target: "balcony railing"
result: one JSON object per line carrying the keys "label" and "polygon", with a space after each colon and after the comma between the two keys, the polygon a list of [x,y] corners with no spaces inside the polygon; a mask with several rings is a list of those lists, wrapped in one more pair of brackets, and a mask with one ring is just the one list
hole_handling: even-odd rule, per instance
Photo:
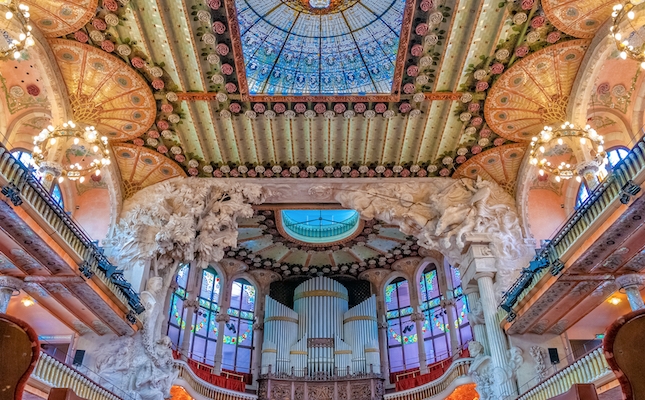
{"label": "balcony railing", "polygon": [[585,356],[558,372],[520,396],[517,400],[545,400],[561,394],[569,390],[573,384],[588,383],[595,383],[606,378],[612,379],[614,374],[608,365],[603,353],[602,348],[598,348]]}
{"label": "balcony railing", "polygon": [[96,275],[105,286],[121,301],[129,308],[128,320],[132,323],[136,323],[136,315],[142,312],[144,308],[137,293],[133,289],[122,273],[116,266],[112,265],[88,236],[59,205],[48,192],[25,166],[12,156],[8,150],[0,143],[0,183],[2,187],[2,193],[11,200],[14,205],[18,206],[25,202],[45,221],[57,232],[60,237],[78,257],[83,260],[80,269],[86,279]]}
{"label": "balcony railing", "polygon": [[447,389],[456,379],[466,377],[472,361],[471,357],[466,359],[457,359],[448,370],[438,379],[418,387],[385,395],[384,400],[421,400],[428,399],[441,393]]}
{"label": "balcony railing", "polygon": [[132,400],[129,396],[124,395],[120,396],[108,390],[74,369],[63,363],[46,353],[41,351],[39,359],[30,379],[35,379],[46,386],[54,388],[68,388],[73,390],[80,397],[89,400]]}
{"label": "balcony railing", "polygon": [[564,266],[562,258],[592,225],[601,222],[599,217],[609,210],[617,208],[619,203],[628,204],[631,197],[640,191],[640,184],[644,181],[645,163],[645,144],[642,138],[621,162],[616,165],[606,179],[602,181],[586,200],[565,223],[548,244],[540,251],[518,279],[504,295],[498,314],[500,322],[505,319],[512,321],[515,317],[513,307],[525,297],[547,273],[557,276],[562,270]]}
{"label": "balcony railing", "polygon": [[178,372],[178,379],[182,380],[196,392],[207,399],[216,400],[256,400],[259,398],[255,395],[247,394],[222,388],[208,383],[199,378],[185,362],[180,360],[174,360],[174,367]]}

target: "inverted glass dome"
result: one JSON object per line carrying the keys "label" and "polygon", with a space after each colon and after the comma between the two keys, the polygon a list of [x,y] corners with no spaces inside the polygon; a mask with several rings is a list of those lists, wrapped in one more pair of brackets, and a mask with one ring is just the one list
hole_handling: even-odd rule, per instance
{"label": "inverted glass dome", "polygon": [[360,216],[358,212],[354,210],[340,209],[316,210],[281,210],[282,227],[285,233],[295,239],[302,242],[316,244],[324,244],[336,242],[347,238],[356,233],[360,225]]}
{"label": "inverted glass dome", "polygon": [[295,95],[391,94],[397,54],[406,1],[398,0],[235,0],[247,78],[250,94]]}

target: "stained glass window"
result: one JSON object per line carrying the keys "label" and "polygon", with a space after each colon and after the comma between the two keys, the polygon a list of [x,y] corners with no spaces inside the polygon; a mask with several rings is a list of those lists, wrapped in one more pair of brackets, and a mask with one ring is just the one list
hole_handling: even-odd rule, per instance
{"label": "stained glass window", "polygon": [[176,278],[177,287],[171,296],[168,325],[168,333],[167,333],[171,340],[174,348],[179,348],[183,340],[186,313],[183,304],[186,299],[187,294],[186,290],[190,269],[188,264],[182,264],[179,268]]}
{"label": "stained glass window", "polygon": [[312,7],[309,0],[235,0],[240,31],[247,78],[250,94],[273,94],[292,95],[315,94],[364,94],[391,93],[395,66],[406,0],[354,0],[330,1],[327,7]]}
{"label": "stained glass window", "polygon": [[233,282],[231,293],[231,303],[228,312],[231,320],[225,324],[222,366],[225,369],[246,373],[250,373],[253,336],[253,324],[255,307],[256,293],[255,287],[244,280],[240,279]]}
{"label": "stained glass window", "polygon": [[[30,170],[32,174],[37,180],[42,181],[42,174],[38,170],[38,168],[34,162],[31,154],[29,151],[18,149],[11,151],[12,156],[19,160],[22,164]],[[64,208],[64,202],[62,192],[60,187],[58,183],[54,183],[50,190],[50,194],[57,204]]]}
{"label": "stained glass window", "polygon": [[441,299],[442,295],[439,286],[437,272],[437,268],[435,264],[430,264],[424,270],[419,283],[421,298],[421,307],[425,315],[424,324],[422,330],[427,363],[431,364],[449,357],[449,345],[450,339],[447,333],[447,317],[444,310],[441,306]]}
{"label": "stained glass window", "polygon": [[396,372],[419,367],[418,340],[418,334],[416,330],[416,325],[411,319],[411,315],[413,311],[410,301],[408,281],[400,278],[387,285],[385,289],[386,305],[386,317],[388,325],[388,345],[390,372]]}
{"label": "stained glass window", "polygon": [[344,209],[323,209],[297,210],[281,210],[281,216],[282,226],[285,232],[290,236],[300,241],[310,243],[332,243],[346,238],[354,234],[358,230],[360,223],[360,216],[358,212],[354,210]]}
{"label": "stained glass window", "polygon": [[612,149],[607,151],[607,157],[609,165],[613,168],[621,161],[626,158],[630,151],[625,147],[616,147]]}

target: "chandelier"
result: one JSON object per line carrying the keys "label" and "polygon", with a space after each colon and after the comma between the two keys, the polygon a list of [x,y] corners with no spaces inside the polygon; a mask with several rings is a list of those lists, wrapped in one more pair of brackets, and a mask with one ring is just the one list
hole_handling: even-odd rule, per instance
{"label": "chandelier", "polygon": [[331,2],[331,0],[309,0],[311,7],[316,8],[322,9],[323,8],[327,8],[330,6]]}
{"label": "chandelier", "polygon": [[[28,6],[24,4],[19,4],[14,0],[0,0],[0,58],[9,58],[20,59],[22,50],[34,45],[35,42],[31,33],[32,27],[29,22],[30,15]],[[16,37],[13,37],[8,33],[13,30],[11,26],[16,20],[21,28]]]}
{"label": "chandelier", "polygon": [[[573,123],[566,122],[559,127],[545,126],[538,136],[531,138],[530,163],[538,167],[540,176],[551,175],[558,181],[574,178],[579,182],[588,169],[598,170],[606,165],[607,157],[603,147],[603,137],[588,125],[583,128],[576,127]],[[552,159],[560,157],[575,150],[580,150],[576,155],[577,162],[573,164],[568,161],[555,161]]]}
{"label": "chandelier", "polygon": [[49,126],[34,138],[33,160],[40,169],[51,172],[58,177],[59,183],[66,179],[84,181],[86,175],[100,176],[102,167],[111,164],[108,146],[108,140],[106,136],[99,137],[99,134],[93,126],[80,127],[71,120],[59,127]]}
{"label": "chandelier", "polygon": [[641,67],[645,68],[645,11],[645,5],[643,0],[630,0],[622,4],[615,5],[612,12],[613,24],[610,30],[610,35],[615,41],[617,49],[620,51],[620,58],[625,59],[630,58],[635,60],[641,62]]}

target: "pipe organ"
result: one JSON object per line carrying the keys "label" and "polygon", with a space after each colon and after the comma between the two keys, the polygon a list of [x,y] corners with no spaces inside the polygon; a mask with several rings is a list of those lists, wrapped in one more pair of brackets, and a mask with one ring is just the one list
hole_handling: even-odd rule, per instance
{"label": "pipe organ", "polygon": [[301,283],[294,291],[294,310],[267,296],[265,303],[264,336],[262,355],[262,372],[267,373],[271,365],[271,373],[303,376],[308,375],[345,376],[349,370],[350,374],[362,373],[380,373],[380,358],[379,354],[376,305],[376,299],[374,295],[352,308],[348,309],[348,291],[341,283],[326,277],[317,277]]}

